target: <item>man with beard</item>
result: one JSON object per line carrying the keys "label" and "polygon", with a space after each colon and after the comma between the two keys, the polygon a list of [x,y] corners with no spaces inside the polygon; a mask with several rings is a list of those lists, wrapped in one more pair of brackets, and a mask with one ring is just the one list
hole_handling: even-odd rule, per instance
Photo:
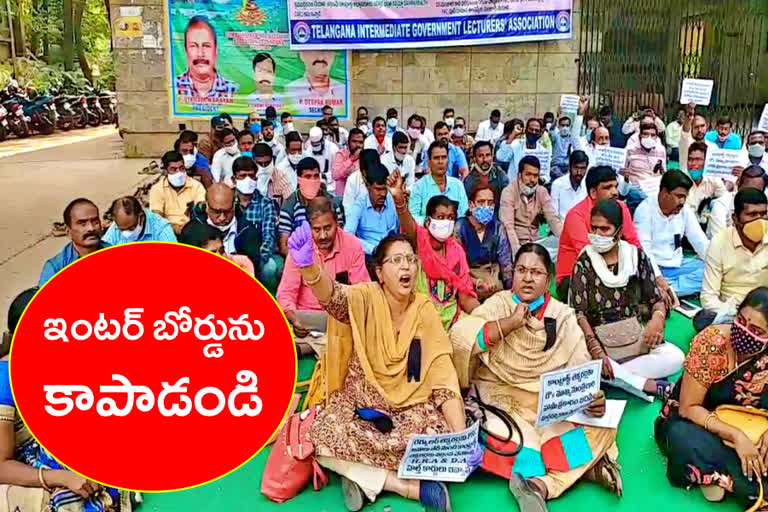
{"label": "man with beard", "polygon": [[265,111],[270,105],[274,109],[282,108],[282,100],[278,94],[274,92],[274,84],[276,73],[276,63],[272,56],[265,52],[261,52],[256,54],[253,60],[253,72],[256,89],[253,93],[248,96],[248,103],[257,111]]}
{"label": "man with beard", "polygon": [[473,153],[474,163],[472,169],[464,181],[464,186],[468,197],[477,186],[482,185],[490,186],[494,193],[495,211],[494,209],[495,217],[498,217],[498,212],[500,205],[500,196],[501,192],[509,183],[509,179],[505,172],[495,165],[493,161],[492,147],[491,142],[483,140],[476,143],[473,148]]}
{"label": "man with beard", "polygon": [[[497,154],[497,158],[502,161],[510,161],[508,175],[511,182],[516,180],[520,162],[530,151],[537,150],[537,151],[548,150],[551,152],[551,142],[549,137],[541,137],[544,132],[541,120],[537,118],[529,118],[525,127],[525,138],[520,138],[516,139],[511,142],[506,141],[501,144]],[[541,174],[540,178],[545,185],[550,183],[550,176],[548,172]]]}
{"label": "man with beard", "polygon": [[323,50],[317,51],[298,51],[299,56],[305,65],[305,72],[304,76],[288,84],[286,89],[295,99],[299,105],[301,113],[320,112],[323,105],[342,106],[346,95],[345,85],[341,82],[331,79],[330,75],[336,52]]}
{"label": "man with beard", "polygon": [[[693,184],[692,180],[680,170],[669,170],[662,177],[658,196],[645,199],[638,207],[635,213],[634,220],[643,249],[654,264],[658,266],[663,277],[680,298],[698,293],[701,289],[704,270],[704,260],[709,245],[709,241],[698,222],[695,214],[686,204],[688,194]],[[685,236],[698,255],[699,259],[683,257],[682,241]]]}
{"label": "man with beard", "polygon": [[63,213],[64,222],[70,242],[66,244],[59,254],[45,262],[39,280],[38,286],[42,286],[56,274],[79,258],[110,246],[101,240],[102,230],[98,207],[90,200],[83,198],[78,198],[68,204]]}
{"label": "man with beard", "polygon": [[687,165],[689,148],[694,142],[698,142],[706,144],[708,148],[717,149],[716,145],[705,139],[708,126],[708,121],[706,117],[695,112],[696,104],[689,104],[686,108],[686,113],[682,127],[681,136],[679,144],[679,159],[680,169],[686,172],[688,171]]}
{"label": "man with beard", "polygon": [[278,163],[287,157],[284,146],[278,141],[275,135],[275,128],[273,123],[269,119],[265,119],[260,122],[261,126],[261,136],[262,142],[270,147],[272,151],[273,162]]}
{"label": "man with beard", "polygon": [[213,27],[207,18],[203,16],[194,16],[190,20],[185,33],[185,48],[188,68],[186,72],[175,79],[176,94],[186,98],[191,98],[193,102],[205,99],[232,99],[237,92],[239,86],[234,82],[227,80],[216,70],[217,46],[217,38]]}
{"label": "man with beard", "polygon": [[551,194],[553,205],[557,213],[561,220],[565,219],[568,212],[575,205],[583,200],[587,195],[584,179],[589,165],[589,160],[586,154],[580,150],[576,150],[569,156],[569,172],[555,180],[552,185]]}
{"label": "man with beard", "polygon": [[[447,168],[448,176],[455,178],[462,179],[467,175],[469,171],[466,156],[463,149],[451,143],[451,128],[443,121],[438,121],[434,127],[434,134],[437,141],[441,141],[445,143],[448,149],[448,155]],[[426,148],[422,157],[422,162],[429,162],[428,148]]]}

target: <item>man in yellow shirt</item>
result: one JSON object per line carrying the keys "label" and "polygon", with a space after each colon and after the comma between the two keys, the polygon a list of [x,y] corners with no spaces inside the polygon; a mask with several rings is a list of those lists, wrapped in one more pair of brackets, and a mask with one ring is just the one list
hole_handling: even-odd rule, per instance
{"label": "man in yellow shirt", "polygon": [[754,288],[768,283],[768,200],[762,190],[751,188],[744,188],[736,194],[734,201],[733,225],[721,231],[713,238],[706,256],[701,298],[703,308],[694,319],[694,325],[698,331],[713,323],[730,323],[744,297]]}
{"label": "man in yellow shirt", "polygon": [[162,165],[166,175],[152,187],[149,194],[150,210],[164,217],[171,225],[177,235],[190,219],[189,214],[194,203],[205,201],[205,187],[195,179],[188,178],[182,155],[175,151],[169,151],[162,156]]}

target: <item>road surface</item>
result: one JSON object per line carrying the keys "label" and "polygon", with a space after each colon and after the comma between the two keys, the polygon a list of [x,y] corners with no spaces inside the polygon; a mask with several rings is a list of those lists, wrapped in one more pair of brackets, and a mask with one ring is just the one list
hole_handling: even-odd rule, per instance
{"label": "road surface", "polygon": [[112,126],[99,128],[60,133],[49,136],[36,136],[26,139],[11,139],[0,143],[0,188],[3,192],[3,199],[0,203],[0,269],[0,331],[6,331],[8,307],[15,296],[24,289],[36,285],[44,262],[61,250],[68,238],[51,236],[52,222],[62,220],[62,212],[69,201],[78,197],[85,197],[94,201],[103,210],[117,197],[133,193],[147,178],[136,173],[148,164],[148,160],[122,158],[122,140]]}

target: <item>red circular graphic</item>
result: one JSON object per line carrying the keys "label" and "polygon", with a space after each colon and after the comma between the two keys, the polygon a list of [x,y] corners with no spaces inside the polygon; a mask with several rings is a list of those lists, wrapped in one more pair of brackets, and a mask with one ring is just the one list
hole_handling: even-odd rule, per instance
{"label": "red circular graphic", "polygon": [[[296,355],[289,327],[276,302],[258,282],[234,264],[212,253],[178,244],[136,243],[103,250],[77,261],[49,281],[33,299],[19,323],[12,345],[10,363],[11,382],[18,410],[35,438],[61,463],[88,478],[113,487],[146,491],[176,490],[205,483],[236,469],[258,452],[272,436],[285,415],[292,397],[296,378]],[[136,339],[138,327],[125,321],[126,308],[144,308],[140,315],[144,335]],[[184,378],[189,378],[185,393],[163,392]],[[75,386],[68,397],[58,386]],[[177,329],[176,339],[158,339]],[[214,321],[215,332],[207,328],[206,317]],[[255,375],[257,392],[243,389],[252,384]],[[167,313],[181,313],[178,321],[168,316],[164,327]],[[126,389],[134,390],[132,401]]]}

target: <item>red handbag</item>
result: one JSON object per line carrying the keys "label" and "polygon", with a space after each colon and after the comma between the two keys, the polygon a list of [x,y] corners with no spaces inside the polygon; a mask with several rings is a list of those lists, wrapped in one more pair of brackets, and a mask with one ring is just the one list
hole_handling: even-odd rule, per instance
{"label": "red handbag", "polygon": [[261,486],[261,491],[267,498],[278,503],[282,503],[296,496],[312,478],[314,490],[319,490],[328,483],[328,478],[314,457],[314,446],[307,436],[320,408],[316,407],[300,413],[293,414],[279,432],[274,446],[264,469]]}

